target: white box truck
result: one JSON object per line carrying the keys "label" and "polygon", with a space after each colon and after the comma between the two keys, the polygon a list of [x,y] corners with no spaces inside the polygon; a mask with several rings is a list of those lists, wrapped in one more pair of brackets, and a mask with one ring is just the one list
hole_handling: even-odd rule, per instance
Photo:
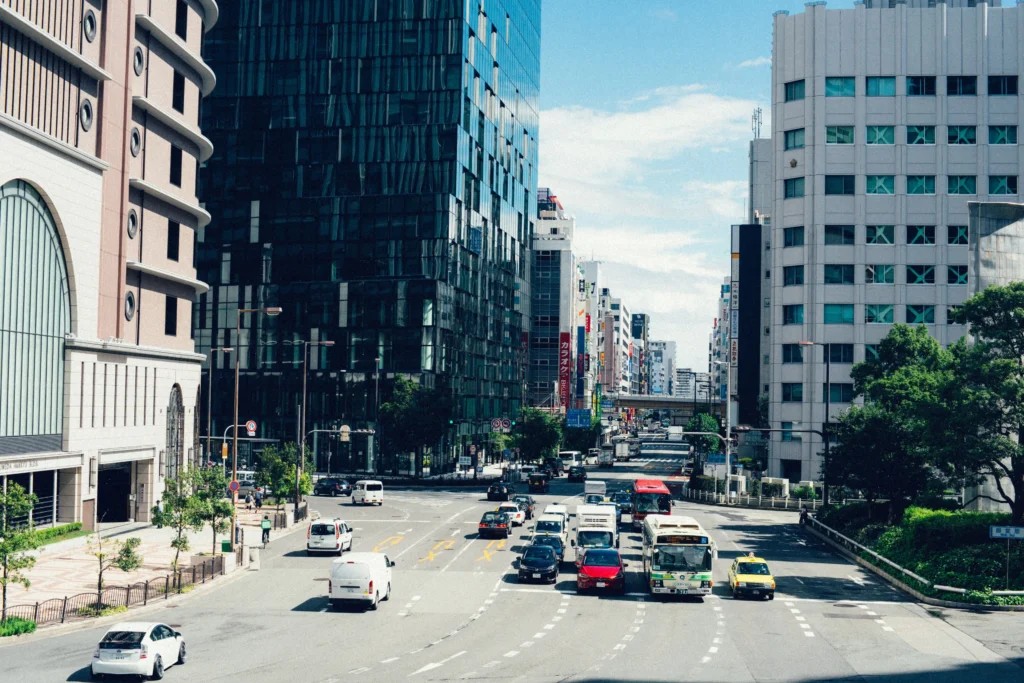
{"label": "white box truck", "polygon": [[584,494],[599,494],[602,496],[606,496],[607,491],[606,482],[602,480],[586,480],[584,488]]}
{"label": "white box truck", "polygon": [[589,548],[610,548],[619,546],[619,542],[615,507],[611,505],[581,505],[576,508],[577,525],[576,537],[573,543],[577,550]]}

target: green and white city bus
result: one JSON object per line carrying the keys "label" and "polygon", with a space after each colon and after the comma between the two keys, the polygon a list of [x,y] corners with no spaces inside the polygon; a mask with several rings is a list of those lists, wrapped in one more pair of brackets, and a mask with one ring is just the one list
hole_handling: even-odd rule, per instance
{"label": "green and white city bus", "polygon": [[643,559],[644,575],[650,592],[654,594],[686,595],[699,596],[712,594],[712,579],[713,561],[718,553],[713,539],[692,517],[683,516],[652,514],[643,519]]}

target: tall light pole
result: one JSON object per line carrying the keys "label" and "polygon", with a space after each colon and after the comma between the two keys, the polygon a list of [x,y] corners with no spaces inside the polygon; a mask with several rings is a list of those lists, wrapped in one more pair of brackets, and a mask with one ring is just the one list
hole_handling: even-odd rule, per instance
{"label": "tall light pole", "polygon": [[[262,314],[272,317],[279,315],[283,310],[279,307],[266,307],[268,308],[238,309],[236,316],[235,343],[235,360],[233,425],[238,425],[239,401],[239,376],[240,356],[239,352],[240,322],[243,313],[253,313]],[[233,432],[232,481],[237,480],[238,431],[236,427]],[[232,529],[236,528],[235,523],[237,496],[237,491],[234,491],[233,499]],[[230,536],[232,552],[235,547],[235,535],[233,532]]]}
{"label": "tall light pole", "polygon": [[[726,432],[725,447],[726,466],[725,475],[725,490],[728,495],[728,491],[730,468],[730,461],[731,455],[730,450],[732,429],[731,422],[731,364],[720,360],[715,360],[713,365],[726,367],[726,417],[725,434]],[[709,383],[709,394],[710,392],[710,381]]]}
{"label": "tall light pole", "polygon": [[[377,433],[381,433],[381,426],[379,422],[379,380],[382,358],[380,355],[375,358],[375,371],[374,375],[375,381],[375,404],[374,421]],[[382,445],[381,439],[378,435],[375,439],[375,453],[378,471],[382,471],[383,463],[381,455]]]}
{"label": "tall light pole", "polygon": [[830,448],[829,426],[830,420],[830,396],[831,392],[830,379],[830,343],[826,343],[807,341],[799,341],[798,346],[822,346],[826,372],[824,397],[825,405],[825,412],[821,430],[824,443],[824,466],[822,470],[822,483],[823,503],[828,506],[828,492],[827,468],[829,460]]}
{"label": "tall light pole", "polygon": [[210,363],[208,383],[208,417],[207,440],[207,461],[212,463],[212,406],[214,359],[213,354],[218,353],[232,353],[235,349],[232,347],[219,347],[215,348],[211,348],[209,357]]}
{"label": "tall light pole", "polygon": [[300,431],[302,435],[297,456],[294,495],[294,503],[296,516],[301,501],[300,488],[300,478],[304,455],[306,439],[306,417],[308,362],[308,351],[310,346],[319,346],[330,347],[334,346],[335,341],[298,341],[289,343],[293,345],[303,344],[303,377],[302,400],[300,423]]}

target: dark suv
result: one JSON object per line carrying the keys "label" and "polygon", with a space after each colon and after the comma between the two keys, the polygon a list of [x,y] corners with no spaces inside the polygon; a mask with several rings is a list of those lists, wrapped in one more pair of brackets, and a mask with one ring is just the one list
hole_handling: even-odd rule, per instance
{"label": "dark suv", "polygon": [[314,495],[327,495],[331,496],[346,495],[350,496],[352,492],[351,484],[347,480],[330,477],[318,480],[314,487]]}
{"label": "dark suv", "polygon": [[501,483],[496,483],[489,486],[487,493],[487,501],[508,501],[515,495],[516,491],[512,485]]}
{"label": "dark suv", "polygon": [[579,481],[585,481],[587,478],[587,471],[581,466],[573,466],[569,468],[568,477],[568,482]]}
{"label": "dark suv", "polygon": [[560,458],[549,457],[544,459],[544,466],[551,472],[554,477],[558,477],[562,475],[564,470],[563,464]]}

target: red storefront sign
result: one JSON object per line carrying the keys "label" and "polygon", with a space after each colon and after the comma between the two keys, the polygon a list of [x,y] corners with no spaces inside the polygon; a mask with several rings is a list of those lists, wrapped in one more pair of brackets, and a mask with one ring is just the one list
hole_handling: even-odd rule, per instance
{"label": "red storefront sign", "polygon": [[585,318],[585,325],[586,333],[590,335],[591,329],[591,317],[588,313]]}
{"label": "red storefront sign", "polygon": [[568,407],[570,399],[571,363],[571,338],[570,333],[566,332],[560,333],[559,350],[559,382],[560,404]]}

